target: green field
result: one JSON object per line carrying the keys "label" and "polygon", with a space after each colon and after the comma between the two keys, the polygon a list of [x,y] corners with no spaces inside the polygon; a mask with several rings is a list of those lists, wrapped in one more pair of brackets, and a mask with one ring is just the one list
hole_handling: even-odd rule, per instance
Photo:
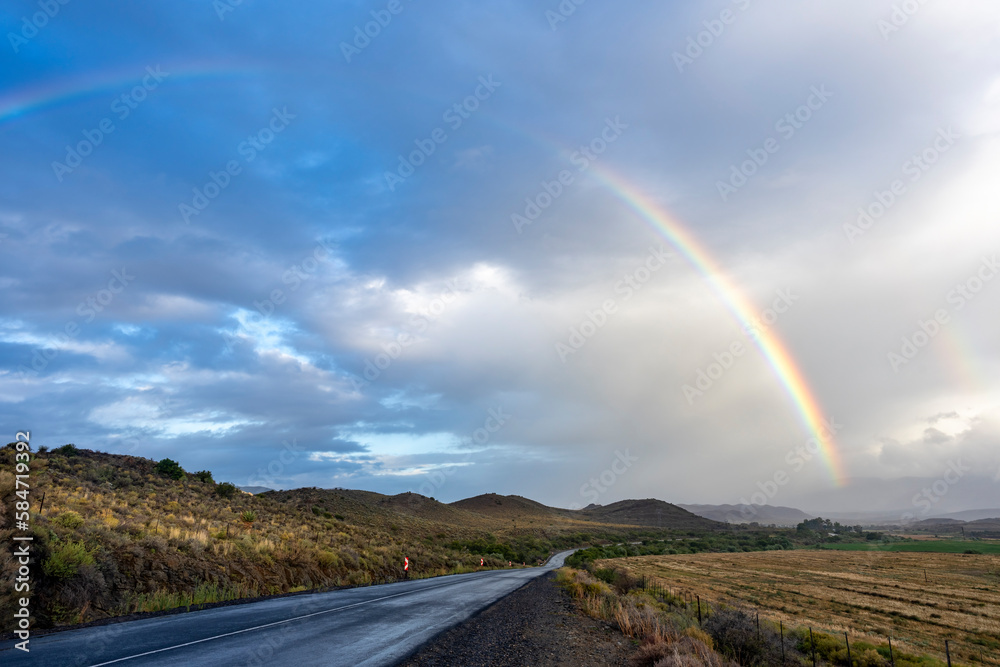
{"label": "green field", "polygon": [[840,543],[824,544],[821,548],[826,549],[853,551],[921,552],[940,553],[957,553],[961,554],[971,550],[983,554],[1000,554],[1000,541],[970,541],[948,540],[914,540],[914,541],[880,543]]}

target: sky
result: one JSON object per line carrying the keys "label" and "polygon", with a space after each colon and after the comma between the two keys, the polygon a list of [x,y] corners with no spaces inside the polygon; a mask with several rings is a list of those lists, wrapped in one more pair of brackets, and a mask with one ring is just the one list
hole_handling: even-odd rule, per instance
{"label": "sky", "polygon": [[764,503],[822,509],[899,509],[916,515],[1000,505],[1000,200],[1000,6],[989,0],[628,2],[335,2],[187,1],[142,3],[1,1],[5,39],[0,48],[0,402],[0,433],[30,429],[34,442],[172,460],[244,486],[358,488],[392,494],[411,491],[449,501],[488,492],[523,495],[560,508],[646,497],[686,503]]}

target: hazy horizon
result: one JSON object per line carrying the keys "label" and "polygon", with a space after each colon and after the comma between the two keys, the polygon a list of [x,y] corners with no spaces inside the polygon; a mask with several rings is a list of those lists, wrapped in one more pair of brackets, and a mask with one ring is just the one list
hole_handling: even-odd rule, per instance
{"label": "hazy horizon", "polygon": [[411,491],[449,501],[489,492],[520,495],[560,508],[651,497],[682,504],[762,503],[815,511],[909,511],[917,517],[997,506],[1000,495],[1000,202],[993,194],[1000,167],[1000,6],[983,0],[917,4],[909,14],[890,1],[817,4],[718,0],[689,7],[644,1],[623,7],[591,3],[309,3],[276,7],[253,1],[127,6],[105,0],[66,4],[32,32],[36,4],[1,0],[6,17],[0,123],[5,151],[0,191],[2,431],[32,430],[32,442],[170,459],[240,485],[366,489],[391,494]]}

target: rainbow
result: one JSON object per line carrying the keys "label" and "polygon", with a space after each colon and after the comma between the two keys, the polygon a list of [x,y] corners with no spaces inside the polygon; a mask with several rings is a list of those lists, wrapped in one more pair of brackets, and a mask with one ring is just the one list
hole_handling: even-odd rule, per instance
{"label": "rainbow", "polygon": [[[591,164],[591,171],[623,202],[650,225],[684,256],[691,265],[704,276],[711,287],[727,307],[745,327],[756,319],[756,309],[751,301],[730,281],[708,252],[691,233],[647,196],[605,167]],[[841,457],[831,433],[827,429],[822,409],[787,346],[771,327],[754,338],[757,346],[773,370],[797,410],[804,425],[819,444],[821,456],[836,485],[841,487],[847,479]]]}
{"label": "rainbow", "polygon": [[[0,98],[0,125],[33,113],[80,101],[99,94],[107,94],[109,106],[113,97],[129,90],[140,82],[146,74],[145,66],[132,66],[111,71],[101,71],[85,73],[75,77],[47,80],[17,89]],[[261,68],[234,67],[226,63],[197,63],[173,63],[163,66],[163,71],[170,73],[167,82],[183,80],[240,76],[256,76]]]}

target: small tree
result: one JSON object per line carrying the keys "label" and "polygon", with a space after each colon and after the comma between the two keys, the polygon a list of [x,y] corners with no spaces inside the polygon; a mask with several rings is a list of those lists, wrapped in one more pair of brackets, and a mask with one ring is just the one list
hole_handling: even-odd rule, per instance
{"label": "small tree", "polygon": [[218,497],[227,499],[234,496],[238,489],[234,484],[227,482],[216,484],[215,492]]}
{"label": "small tree", "polygon": [[194,477],[201,481],[205,483],[215,483],[211,472],[207,470],[197,471],[199,472],[194,473]]}
{"label": "small tree", "polygon": [[52,450],[52,453],[67,456],[77,456],[79,452],[78,448],[73,444],[67,444]]}
{"label": "small tree", "polygon": [[157,463],[155,470],[159,474],[175,480],[179,480],[185,478],[185,472],[177,462],[167,458],[165,458]]}

